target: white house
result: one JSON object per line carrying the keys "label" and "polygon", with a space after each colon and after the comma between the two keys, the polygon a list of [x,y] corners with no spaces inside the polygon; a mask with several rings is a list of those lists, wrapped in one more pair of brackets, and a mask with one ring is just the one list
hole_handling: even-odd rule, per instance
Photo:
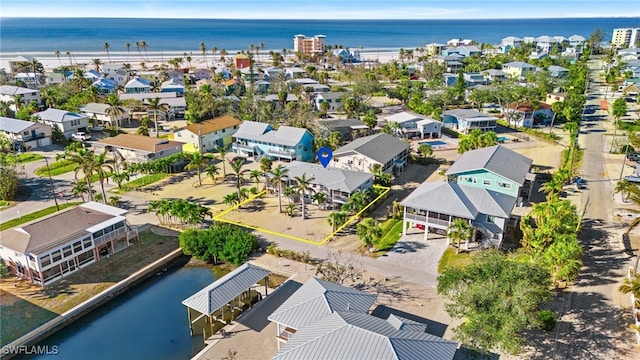
{"label": "white house", "polygon": [[454,128],[460,132],[467,133],[472,130],[477,129],[484,131],[494,131],[496,127],[498,118],[484,114],[472,109],[452,109],[444,112],[442,116],[444,125],[449,128]]}
{"label": "white house", "polygon": [[151,88],[150,81],[140,77],[136,77],[130,80],[125,86],[125,93],[129,94],[144,93],[151,93]]}
{"label": "white house", "polygon": [[382,171],[390,173],[395,168],[403,169],[409,153],[409,144],[393,136],[383,133],[359,138],[346,145],[339,148],[334,151],[330,166],[350,170],[370,172],[374,165],[378,164],[382,167]]}
{"label": "white house", "polygon": [[52,130],[50,126],[44,124],[4,117],[0,117],[0,131],[12,144],[12,149],[27,151],[49,145],[52,143]]}
{"label": "white house", "polygon": [[319,112],[322,108],[322,103],[326,102],[330,105],[327,111],[332,112],[339,111],[342,107],[342,99],[346,94],[343,92],[326,92],[324,93],[318,93],[315,97],[314,104],[315,102],[315,107]]}
{"label": "white house", "polygon": [[131,118],[130,115],[130,110],[126,108],[122,108],[123,111],[119,114],[110,114],[108,110],[110,107],[110,105],[101,103],[89,103],[79,108],[80,114],[84,115],[90,118],[97,120],[99,124],[103,125],[112,126],[116,126],[115,122],[117,121],[119,125],[123,124],[125,120],[130,123]]}
{"label": "white house", "polygon": [[0,101],[7,102],[13,102],[15,103],[11,105],[11,109],[15,111],[16,110],[15,101],[18,97],[23,104],[28,104],[35,100],[38,105],[40,104],[40,91],[38,90],[22,87],[10,85],[0,85]]}
{"label": "white house", "polygon": [[79,132],[86,132],[89,124],[89,120],[88,117],[69,111],[50,108],[44,111],[34,114],[34,116],[38,122],[45,124],[57,129],[67,138],[71,138],[72,134]]}
{"label": "white house", "polygon": [[552,106],[543,102],[540,102],[535,109],[531,102],[526,102],[521,104],[511,103],[502,109],[502,113],[507,117],[518,126],[523,127],[533,127],[534,125],[543,124],[552,119],[553,115]]}
{"label": "white house", "polygon": [[29,280],[41,286],[45,286],[97,261],[104,257],[119,251],[130,245],[130,241],[138,236],[137,232],[127,223],[126,210],[94,202],[90,202],[62,211],[43,219],[38,219],[0,233],[0,256],[9,267],[12,274]]}
{"label": "white house", "polygon": [[385,120],[389,122],[398,124],[399,132],[406,137],[412,137],[419,134],[422,139],[427,135],[434,138],[439,138],[441,135],[442,123],[431,118],[407,112],[402,112],[385,117]]}

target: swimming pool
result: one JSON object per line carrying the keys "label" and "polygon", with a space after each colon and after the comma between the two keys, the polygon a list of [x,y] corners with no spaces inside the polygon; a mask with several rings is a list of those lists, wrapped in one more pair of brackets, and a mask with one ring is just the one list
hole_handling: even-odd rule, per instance
{"label": "swimming pool", "polygon": [[438,140],[434,140],[432,141],[424,141],[417,143],[420,145],[425,144],[429,145],[433,147],[436,146],[440,146],[447,145],[448,143],[444,141]]}

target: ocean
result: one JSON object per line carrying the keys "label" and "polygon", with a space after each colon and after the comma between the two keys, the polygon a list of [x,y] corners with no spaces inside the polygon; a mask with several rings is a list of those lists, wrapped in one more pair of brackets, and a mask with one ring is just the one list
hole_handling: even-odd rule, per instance
{"label": "ocean", "polygon": [[0,55],[25,54],[52,56],[57,49],[63,54],[68,51],[76,55],[104,54],[103,43],[109,42],[112,54],[127,54],[125,44],[130,42],[132,55],[137,53],[135,42],[145,40],[148,53],[186,53],[200,54],[200,43],[204,42],[210,54],[211,48],[224,49],[231,54],[239,50],[248,49],[251,44],[258,46],[264,43],[264,50],[279,50],[293,48],[293,35],[298,34],[312,35],[319,34],[326,35],[326,44],[338,44],[344,47],[384,51],[402,48],[413,48],[434,42],[445,42],[453,38],[473,39],[481,43],[499,44],[501,38],[508,36],[525,36],[556,35],[568,37],[577,34],[587,38],[597,28],[601,28],[610,40],[612,29],[619,27],[640,27],[640,18],[628,18],[511,19],[507,20],[232,20],[208,19],[62,18],[0,18]]}

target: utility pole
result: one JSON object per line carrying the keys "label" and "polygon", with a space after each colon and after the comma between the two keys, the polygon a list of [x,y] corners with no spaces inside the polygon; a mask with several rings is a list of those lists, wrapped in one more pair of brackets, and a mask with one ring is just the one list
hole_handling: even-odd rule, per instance
{"label": "utility pole", "polygon": [[55,191],[54,186],[50,172],[50,168],[49,166],[48,159],[46,156],[44,157],[47,168],[50,185],[51,190],[55,204],[57,211],[60,211],[59,205],[58,204],[56,195]]}

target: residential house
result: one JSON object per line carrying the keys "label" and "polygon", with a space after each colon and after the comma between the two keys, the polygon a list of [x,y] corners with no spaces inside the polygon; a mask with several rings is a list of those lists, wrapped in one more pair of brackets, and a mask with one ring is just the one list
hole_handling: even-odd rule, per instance
{"label": "residential house", "polygon": [[67,139],[71,138],[72,134],[79,132],[87,132],[89,121],[88,117],[73,112],[51,108],[47,109],[47,110],[34,114],[35,121],[48,125],[62,133]]}
{"label": "residential house", "polygon": [[394,309],[379,307],[380,311],[370,311],[376,301],[376,295],[322,280],[311,278],[286,299],[267,319],[276,324],[276,336],[278,351],[272,359],[282,360],[289,359],[306,359],[311,360],[352,358],[396,360],[424,359],[453,360],[458,344],[428,333],[427,324],[399,316]]}
{"label": "residential house", "polygon": [[263,72],[266,80],[273,80],[279,78],[279,77],[284,78],[285,76],[285,72],[286,71],[281,68],[277,67],[266,67],[268,68],[263,68]]}
{"label": "residential house", "polygon": [[68,78],[64,73],[57,71],[50,71],[52,72],[47,72],[45,78],[45,83],[48,85],[56,85],[61,84],[66,82]]}
{"label": "residential house", "polygon": [[555,65],[552,65],[548,67],[549,74],[553,77],[560,79],[564,79],[568,76],[569,70],[563,67]]}
{"label": "residential house", "polygon": [[586,38],[582,36],[578,35],[573,35],[568,38],[568,39],[570,47],[575,48],[582,47],[586,42]]}
{"label": "residential house", "polygon": [[381,167],[382,171],[391,173],[394,168],[402,169],[406,162],[409,152],[409,144],[395,137],[385,133],[381,133],[359,138],[333,151],[333,156],[329,166],[358,171],[367,171],[371,172],[372,167],[378,163]]}
{"label": "residential house", "polygon": [[288,67],[284,69],[284,74],[287,79],[296,79],[305,77],[306,73],[307,72],[303,69],[298,67]]}
{"label": "residential house", "polygon": [[[94,82],[103,77],[101,73],[96,70],[92,69],[88,70],[83,73],[83,78],[86,79],[91,80],[89,81]],[[72,79],[73,77],[75,75],[72,75]]]}
{"label": "residential house", "polygon": [[486,85],[487,81],[482,73],[478,72],[470,72],[466,73],[463,73],[463,77],[465,82],[466,87],[472,87],[480,85]]}
{"label": "residential house", "polygon": [[236,131],[241,123],[239,120],[229,115],[225,115],[214,119],[207,120],[197,123],[191,124],[174,132],[174,139],[178,141],[184,142],[183,149],[186,152],[210,152],[215,151],[218,146],[228,146],[232,141],[232,136]]}
{"label": "residential house", "polygon": [[324,93],[319,93],[315,95],[314,100],[315,110],[322,111],[322,102],[327,102],[329,105],[327,112],[333,112],[341,110],[343,105],[341,100],[346,96],[346,92],[326,92]]}
{"label": "residential house", "polygon": [[[295,186],[295,177],[300,177],[304,175],[309,179],[314,179],[310,181],[310,186],[313,192],[322,192],[327,194],[328,203],[332,204],[336,203],[341,204],[347,203],[351,195],[357,191],[370,189],[373,185],[373,174],[369,172],[355,171],[329,167],[325,168],[319,164],[296,161],[290,163],[285,165],[287,172],[287,181],[290,186]],[[310,198],[312,194],[306,194]],[[310,199],[306,200],[310,202]]]}
{"label": "residential house", "polygon": [[[550,36],[545,35],[541,36],[540,36],[535,39],[535,44],[539,50],[543,52],[548,53],[552,51],[554,47],[561,47],[561,42],[558,38]],[[564,39],[563,36],[562,39]]]}
{"label": "residential house", "polygon": [[360,56],[360,52],[358,49],[352,50],[342,48],[342,49],[338,48],[340,49],[333,49],[332,52],[333,56],[337,58],[341,59],[342,63],[356,63],[361,61]]}
{"label": "residential house", "polygon": [[232,146],[233,151],[241,155],[252,156],[266,156],[270,158],[275,159],[291,161],[295,160],[302,161],[312,161],[316,158],[313,149],[314,136],[306,129],[285,126],[281,126],[276,130],[269,124],[250,121],[244,121],[233,136],[234,142]]}
{"label": "residential house", "polygon": [[15,103],[18,98],[23,104],[28,104],[35,100],[38,105],[40,105],[40,91],[38,90],[22,87],[10,85],[0,85],[0,101],[7,102],[14,102],[10,107],[13,111],[17,111]]}
{"label": "residential house", "polygon": [[128,81],[130,76],[128,71],[124,69],[120,68],[119,69],[107,71],[106,69],[103,69],[103,73],[106,74],[104,77],[110,80],[115,82],[117,86],[124,86]]}
{"label": "residential house", "polygon": [[482,72],[483,77],[484,77],[486,82],[489,83],[499,83],[505,80],[506,78],[506,73],[501,70],[495,69],[487,69]]}
{"label": "residential house", "polygon": [[113,80],[112,80],[105,78],[100,78],[93,83],[92,86],[97,88],[98,93],[101,95],[106,95],[110,94],[115,93],[117,92],[118,84]]}
{"label": "residential house", "polygon": [[530,128],[536,125],[545,124],[551,121],[553,115],[552,106],[548,104],[541,102],[537,104],[536,109],[531,102],[525,102],[520,104],[513,103],[509,103],[506,107],[502,109],[502,113],[518,126]]}
{"label": "residential house", "polygon": [[132,79],[124,86],[126,94],[151,93],[151,82],[148,80],[140,77],[136,77]]}
{"label": "residential house", "polygon": [[407,112],[403,112],[395,114],[386,117],[385,120],[389,122],[398,124],[399,131],[402,136],[411,138],[419,134],[420,138],[424,139],[425,134],[433,138],[439,138],[441,135],[442,123],[431,118]]}
{"label": "residential house", "polygon": [[425,46],[425,54],[430,56],[441,55],[443,51],[447,46],[446,44],[438,43],[430,43]]}
{"label": "residential house", "polygon": [[340,133],[341,137],[344,142],[350,142],[356,138],[364,132],[369,132],[369,127],[361,121],[357,119],[322,119],[318,121],[319,131],[323,136],[328,138],[331,133],[336,132]]}
{"label": "residential house", "polygon": [[511,62],[503,64],[502,69],[503,72],[512,78],[520,79],[524,79],[529,74],[536,72],[539,69],[535,66],[524,62],[517,61],[513,61],[515,62]]}
{"label": "residential house", "polygon": [[516,47],[520,46],[523,42],[523,39],[518,37],[513,36],[509,36],[502,39],[500,45],[505,46]]}
{"label": "residential house", "polygon": [[464,46],[452,47],[448,48],[442,51],[442,55],[445,56],[450,56],[454,54],[458,54],[462,56],[463,57],[469,57],[475,55],[481,55],[482,53],[481,49],[475,46],[470,45],[466,46],[462,45]]}
{"label": "residential house", "polygon": [[[167,109],[166,111],[162,110],[158,110],[158,115],[161,119],[166,120],[171,120],[177,118],[183,118],[186,111],[186,99],[183,97],[177,97],[169,97],[161,98],[160,103],[165,105]],[[142,102],[146,105],[149,105],[150,100],[154,99],[154,97],[149,97],[151,98],[147,98]],[[154,115],[154,111],[150,109],[146,112],[148,116],[153,117]],[[176,94],[178,93],[172,92],[168,92],[164,94]]]}
{"label": "residential house", "polygon": [[10,70],[13,74],[23,71],[23,67],[22,64],[32,62],[35,58],[31,56],[24,55],[20,55],[18,56],[13,58],[8,61]]}
{"label": "residential house", "polygon": [[463,46],[470,45],[473,41],[474,40],[466,39],[455,38],[450,40],[447,43],[448,46],[453,47]]}
{"label": "residential house", "polygon": [[91,119],[96,120],[98,124],[105,126],[116,126],[116,120],[118,125],[122,125],[126,121],[131,122],[130,110],[127,108],[122,108],[122,112],[119,114],[113,113],[112,115],[108,110],[111,105],[100,103],[89,103],[85,105],[79,108],[79,113]]}
{"label": "residential house", "polygon": [[28,151],[52,144],[52,130],[50,126],[44,124],[4,117],[0,117],[0,134],[3,134],[7,140],[11,142],[11,149],[19,151]]}
{"label": "residential house", "polygon": [[472,109],[452,109],[444,112],[442,116],[444,125],[449,128],[453,128],[462,133],[467,133],[472,130],[477,129],[484,131],[494,131],[497,124],[497,118],[489,115],[484,114]]}
{"label": "residential house", "polygon": [[238,95],[243,95],[246,90],[245,86],[244,85],[240,80],[236,79],[232,79],[225,81],[224,84],[226,90],[226,94],[229,95],[233,94]]}
{"label": "residential house", "polygon": [[36,89],[41,87],[45,82],[45,78],[42,74],[38,73],[28,72],[21,72],[15,73],[13,77],[16,82],[20,82],[24,84],[28,87]]}
{"label": "residential house", "polygon": [[532,185],[533,174],[530,173],[532,160],[512,150],[501,145],[489,147],[466,152],[449,168],[446,174],[449,180],[458,184],[490,190],[518,198],[519,204],[528,199]]}
{"label": "residential house", "polygon": [[102,139],[95,143],[95,147],[104,147],[108,152],[113,152],[119,156],[121,160],[131,163],[145,163],[173,155],[182,151],[183,142],[181,142],[147,136],[130,134],[120,134],[116,136]]}
{"label": "residential house", "polygon": [[[197,81],[202,80],[208,80],[212,79],[211,72],[210,70],[206,69],[194,69],[189,71],[189,73],[192,79],[197,82]],[[222,70],[226,70],[224,69],[219,69]]]}
{"label": "residential house", "polygon": [[240,53],[234,56],[234,62],[236,69],[239,69],[250,68],[250,57],[244,54]]}
{"label": "residential house", "polygon": [[69,275],[101,259],[128,247],[133,239],[138,237],[137,231],[130,226],[126,218],[127,211],[122,209],[95,202],[88,202],[81,205],[58,212],[51,216],[42,219],[38,219],[0,233],[0,256],[8,266],[12,274],[26,279],[43,287]]}
{"label": "residential house", "polygon": [[293,103],[292,102],[296,103],[300,100],[299,99],[294,93],[288,93],[285,100],[284,104],[281,102],[278,94],[269,94],[264,96],[260,98],[260,100],[273,103],[274,105],[285,106],[289,103]]}
{"label": "residential house", "polygon": [[179,96],[184,96],[185,88],[184,84],[181,82],[174,80],[176,79],[171,79],[166,81],[161,84],[161,92],[174,92]]}

